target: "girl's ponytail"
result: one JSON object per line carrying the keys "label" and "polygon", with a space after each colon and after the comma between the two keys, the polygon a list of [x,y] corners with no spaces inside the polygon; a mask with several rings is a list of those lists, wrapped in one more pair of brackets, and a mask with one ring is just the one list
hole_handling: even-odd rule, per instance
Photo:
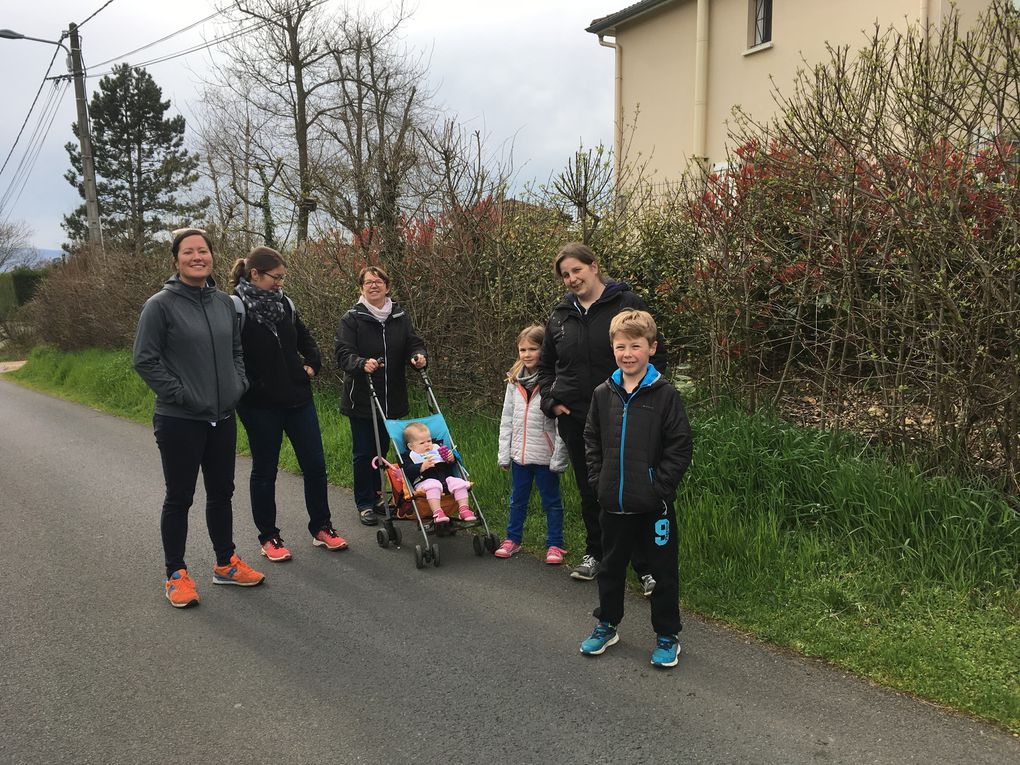
{"label": "girl's ponytail", "polygon": [[[516,348],[526,341],[530,341],[541,348],[544,340],[545,332],[544,326],[540,324],[533,324],[524,328],[519,334],[516,341]],[[515,362],[507,373],[507,380],[508,384],[513,384],[516,380],[520,371],[524,365],[522,360],[518,357]]]}

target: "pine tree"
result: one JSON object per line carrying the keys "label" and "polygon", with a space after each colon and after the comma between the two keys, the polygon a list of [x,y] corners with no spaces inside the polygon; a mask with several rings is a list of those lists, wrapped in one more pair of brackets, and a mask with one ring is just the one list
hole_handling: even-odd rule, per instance
{"label": "pine tree", "polygon": [[[184,148],[185,118],[179,115],[169,119],[165,117],[171,101],[161,101],[162,91],[146,70],[125,65],[115,66],[112,74],[101,79],[90,104],[99,209],[105,244],[140,255],[153,246],[155,235],[181,225],[192,225],[204,212],[209,203],[207,198],[196,200],[188,198],[189,189],[198,179],[199,158]],[[73,242],[87,239],[85,204],[81,204],[71,215],[65,216],[63,226]],[[65,146],[72,165],[64,177],[84,195],[80,150],[75,142]],[[74,134],[78,136],[78,125],[73,124]]]}

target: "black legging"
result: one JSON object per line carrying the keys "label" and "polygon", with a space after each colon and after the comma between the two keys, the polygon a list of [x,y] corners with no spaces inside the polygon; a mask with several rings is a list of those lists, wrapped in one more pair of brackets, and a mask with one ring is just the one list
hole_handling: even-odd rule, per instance
{"label": "black legging", "polygon": [[192,504],[200,467],[206,492],[206,522],[218,565],[228,565],[235,548],[232,538],[232,498],[234,487],[236,436],[236,423],[234,415],[215,423],[156,414],[153,419],[154,432],[161,456],[166,487],[166,493],[161,516],[161,530],[168,578],[174,571],[186,567],[184,557],[188,528],[188,512]]}

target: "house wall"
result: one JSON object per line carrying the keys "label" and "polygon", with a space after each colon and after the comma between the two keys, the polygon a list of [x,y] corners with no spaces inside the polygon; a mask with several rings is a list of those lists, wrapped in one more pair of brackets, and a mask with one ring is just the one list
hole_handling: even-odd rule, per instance
{"label": "house wall", "polygon": [[[789,93],[797,69],[828,59],[826,40],[835,45],[863,46],[875,23],[902,28],[919,20],[920,0],[774,0],[771,46],[748,53],[749,0],[710,0],[708,69],[707,138],[706,152],[709,165],[724,160],[728,122],[732,122],[732,107],[739,105],[756,120],[768,120],[774,113],[773,87]],[[625,129],[625,161],[632,163],[648,158],[654,181],[673,180],[683,173],[694,153],[693,139],[696,23],[697,0],[679,0],[658,11],[618,26],[616,41],[622,48],[622,111],[628,127],[639,112],[632,132]],[[957,0],[963,25],[971,25],[990,0]],[[929,22],[937,28],[949,12],[949,0],[929,0]]]}

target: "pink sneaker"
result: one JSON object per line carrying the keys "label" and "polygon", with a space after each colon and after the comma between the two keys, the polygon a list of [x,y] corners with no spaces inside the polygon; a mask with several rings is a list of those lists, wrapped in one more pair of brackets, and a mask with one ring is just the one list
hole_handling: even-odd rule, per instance
{"label": "pink sneaker", "polygon": [[465,522],[472,522],[477,521],[477,517],[471,509],[467,506],[462,506],[464,507],[459,508],[459,520]]}
{"label": "pink sneaker", "polygon": [[347,541],[337,533],[331,525],[327,525],[318,531],[313,538],[312,542],[314,546],[323,546],[332,551],[337,551],[347,549],[348,545]]}
{"label": "pink sneaker", "polygon": [[554,565],[563,564],[564,556],[567,551],[562,548],[555,546],[549,546],[545,560],[547,564]]}
{"label": "pink sneaker", "polygon": [[449,523],[450,519],[441,508],[433,512],[433,520],[435,524],[440,524]]}
{"label": "pink sneaker", "polygon": [[270,561],[277,562],[289,560],[292,558],[291,552],[286,548],[281,538],[277,536],[266,541],[261,547],[261,554],[269,559]]}
{"label": "pink sneaker", "polygon": [[512,556],[521,549],[521,545],[507,538],[494,553],[495,556],[506,559]]}

